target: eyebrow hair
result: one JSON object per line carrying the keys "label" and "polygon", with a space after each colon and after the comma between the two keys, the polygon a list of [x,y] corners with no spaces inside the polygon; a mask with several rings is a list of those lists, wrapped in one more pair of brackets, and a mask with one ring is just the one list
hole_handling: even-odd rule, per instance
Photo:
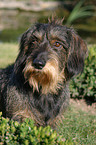
{"label": "eyebrow hair", "polygon": [[61,34],[60,36],[60,31],[58,29],[57,31],[51,30],[49,33],[49,39],[57,40],[62,42],[62,43],[66,45],[67,48],[68,46],[68,44],[66,40],[67,34],[66,32],[65,35],[63,35]]}
{"label": "eyebrow hair", "polygon": [[38,38],[41,38],[43,35],[41,31],[36,31],[32,34]]}

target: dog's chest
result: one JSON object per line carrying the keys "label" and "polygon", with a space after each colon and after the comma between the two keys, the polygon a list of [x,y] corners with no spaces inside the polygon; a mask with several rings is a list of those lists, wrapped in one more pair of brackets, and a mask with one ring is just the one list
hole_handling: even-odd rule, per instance
{"label": "dog's chest", "polygon": [[[42,117],[43,119],[43,121],[47,122],[49,119],[54,118],[59,114],[61,108],[64,101],[64,100],[63,96],[61,99],[60,95],[58,98],[58,95],[54,95],[50,94],[46,95],[40,95],[40,94],[35,92],[33,95],[33,96],[30,97],[29,102],[30,100],[31,109],[32,111],[34,107],[39,113]],[[37,114],[37,119],[38,117],[38,112]]]}

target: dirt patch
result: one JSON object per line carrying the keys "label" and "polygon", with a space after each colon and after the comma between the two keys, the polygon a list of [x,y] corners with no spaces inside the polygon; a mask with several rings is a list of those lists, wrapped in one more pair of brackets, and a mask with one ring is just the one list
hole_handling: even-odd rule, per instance
{"label": "dirt patch", "polygon": [[87,105],[85,101],[83,99],[79,100],[75,99],[74,101],[74,99],[70,99],[70,104],[71,104],[78,109],[80,109],[85,112],[87,112],[91,114],[96,115],[96,103],[94,103],[91,105]]}

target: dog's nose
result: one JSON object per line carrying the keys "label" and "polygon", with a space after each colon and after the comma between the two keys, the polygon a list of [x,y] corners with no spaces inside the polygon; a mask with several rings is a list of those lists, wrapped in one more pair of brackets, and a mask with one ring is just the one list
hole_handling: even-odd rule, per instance
{"label": "dog's nose", "polygon": [[36,59],[33,61],[33,66],[37,69],[42,69],[45,65],[44,61]]}

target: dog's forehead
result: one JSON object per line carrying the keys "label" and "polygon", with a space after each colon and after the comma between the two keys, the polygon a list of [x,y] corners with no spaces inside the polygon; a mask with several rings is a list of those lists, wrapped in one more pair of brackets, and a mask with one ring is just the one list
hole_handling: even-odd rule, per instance
{"label": "dog's forehead", "polygon": [[66,26],[56,25],[57,26],[50,24],[37,24],[34,31],[33,30],[33,35],[34,35],[39,38],[43,37],[45,34],[52,38],[58,37],[62,36],[60,37],[66,37],[68,33],[66,32],[69,30]]}
{"label": "dog's forehead", "polygon": [[46,28],[44,24],[37,24],[33,27],[32,28],[33,30],[32,35],[33,35],[40,39],[40,37],[41,39],[44,34],[45,34],[46,30],[45,31]]}
{"label": "dog's forehead", "polygon": [[54,26],[56,27],[51,27],[50,31],[49,32],[49,36],[53,38],[58,37],[66,37],[67,35],[67,28],[64,26]]}

